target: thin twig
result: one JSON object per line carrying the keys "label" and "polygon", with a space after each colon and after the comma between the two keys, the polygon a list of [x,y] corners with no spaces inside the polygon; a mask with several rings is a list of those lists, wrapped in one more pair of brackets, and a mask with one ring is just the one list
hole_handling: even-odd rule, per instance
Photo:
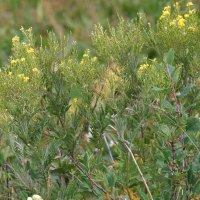
{"label": "thin twig", "polygon": [[107,141],[105,133],[103,134],[106,145],[108,149],[109,153],[110,156],[112,161],[114,161],[111,150],[110,149],[109,145]]}
{"label": "thin twig", "polygon": [[110,196],[109,197],[113,200],[115,199],[110,195],[100,186],[95,182],[93,180],[90,176],[86,174],[86,173],[81,167],[74,159],[71,155],[72,162],[73,161],[74,162],[76,167],[91,181],[94,185],[106,194]]}
{"label": "thin twig", "polygon": [[109,125],[111,127],[115,130],[116,130],[117,133],[120,139],[123,143],[126,148],[127,148],[130,153],[135,164],[142,178],[146,188],[150,196],[151,200],[153,200],[153,198],[148,186],[146,181],[140,169],[134,156],[131,150],[126,144],[118,132],[113,126]]}

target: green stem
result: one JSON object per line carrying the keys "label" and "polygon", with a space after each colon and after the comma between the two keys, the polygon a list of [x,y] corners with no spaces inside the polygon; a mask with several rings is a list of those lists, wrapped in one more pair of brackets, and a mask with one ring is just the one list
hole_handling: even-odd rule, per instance
{"label": "green stem", "polygon": [[130,200],[132,200],[131,195],[129,191],[129,186],[128,182],[129,178],[128,173],[129,175],[129,152],[127,152],[127,167],[126,180],[126,186],[127,190]]}

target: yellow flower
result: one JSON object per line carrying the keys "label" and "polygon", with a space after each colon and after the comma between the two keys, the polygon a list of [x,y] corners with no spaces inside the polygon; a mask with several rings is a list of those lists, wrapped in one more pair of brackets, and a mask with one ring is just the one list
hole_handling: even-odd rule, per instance
{"label": "yellow flower", "polygon": [[31,32],[32,31],[32,27],[31,27],[26,31]]}
{"label": "yellow flower", "polygon": [[189,18],[189,14],[185,14],[184,16],[186,19]]}
{"label": "yellow flower", "polygon": [[11,74],[13,73],[9,71],[9,76],[13,75]]}
{"label": "yellow flower", "polygon": [[38,69],[37,68],[33,68],[32,71],[34,72],[38,72]]}
{"label": "yellow flower", "polygon": [[12,38],[12,42],[15,43],[19,42],[19,38],[20,37],[16,36]]}
{"label": "yellow flower", "polygon": [[79,63],[82,64],[83,64],[83,60]]}
{"label": "yellow flower", "polygon": [[188,30],[190,30],[194,32],[195,31],[195,27],[188,27]]}
{"label": "yellow flower", "polygon": [[85,54],[82,56],[87,58],[88,56],[88,54]]}
{"label": "yellow flower", "polygon": [[33,50],[35,49],[31,48],[26,51],[29,53],[31,53],[35,51]]}
{"label": "yellow flower", "polygon": [[24,29],[22,25],[20,31],[24,32]]}
{"label": "yellow flower", "polygon": [[151,27],[151,23],[149,21],[148,23],[149,27]]}
{"label": "yellow flower", "polygon": [[140,71],[144,70],[144,68],[142,64],[139,69]]}
{"label": "yellow flower", "polygon": [[157,59],[158,58],[154,58],[153,61],[156,61]]}
{"label": "yellow flower", "polygon": [[170,12],[168,11],[161,11],[163,12],[163,16],[171,15],[170,14]]}
{"label": "yellow flower", "polygon": [[97,59],[97,57],[92,58],[92,61],[96,61]]}
{"label": "yellow flower", "polygon": [[25,83],[26,82],[29,80],[29,77],[23,77]]}
{"label": "yellow flower", "polygon": [[11,64],[14,64],[18,62],[15,60],[11,60]]}
{"label": "yellow flower", "polygon": [[184,21],[180,20],[178,22],[178,28],[183,28],[181,27],[185,26]]}
{"label": "yellow flower", "polygon": [[18,77],[23,78],[24,76],[24,74],[19,74]]}
{"label": "yellow flower", "polygon": [[188,2],[186,6],[188,6],[188,7],[193,5],[192,1],[191,3],[190,1],[189,4]]}
{"label": "yellow flower", "polygon": [[19,59],[16,59],[16,62],[19,62]]}
{"label": "yellow flower", "polygon": [[164,19],[164,16],[162,14],[160,18],[159,17],[160,20]]}
{"label": "yellow flower", "polygon": [[89,54],[90,53],[90,49],[87,49],[87,53]]}
{"label": "yellow flower", "polygon": [[175,22],[170,22],[170,26],[174,26],[175,24]]}
{"label": "yellow flower", "polygon": [[178,15],[177,20],[180,20],[184,18],[180,15]]}
{"label": "yellow flower", "polygon": [[78,100],[77,98],[74,98],[74,99],[75,104]]}
{"label": "yellow flower", "polygon": [[171,8],[171,6],[166,6],[168,7],[164,7],[165,12],[166,11],[169,11]]}
{"label": "yellow flower", "polygon": [[194,12],[195,13],[196,10],[194,9],[192,10],[190,10],[189,13],[191,16]]}
{"label": "yellow flower", "polygon": [[179,5],[179,3],[177,2],[173,5],[174,7]]}
{"label": "yellow flower", "polygon": [[20,62],[21,60],[22,62],[25,61],[25,58],[21,58]]}

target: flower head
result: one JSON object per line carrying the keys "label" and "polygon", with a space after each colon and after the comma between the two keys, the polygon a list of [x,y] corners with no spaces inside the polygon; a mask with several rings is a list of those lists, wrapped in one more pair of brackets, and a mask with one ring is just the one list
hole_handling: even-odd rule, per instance
{"label": "flower head", "polygon": [[24,30],[23,26],[21,26],[20,31],[24,32]]}
{"label": "flower head", "polygon": [[23,78],[24,76],[24,74],[19,74],[18,77]]}
{"label": "flower head", "polygon": [[32,31],[32,27],[31,27],[26,31],[31,32]]}
{"label": "flower head", "polygon": [[26,82],[29,80],[29,77],[23,77],[25,83]]}
{"label": "flower head", "polygon": [[14,64],[18,62],[15,60],[11,60],[11,64]]}
{"label": "flower head", "polygon": [[35,72],[39,72],[37,68],[33,68],[32,71]]}
{"label": "flower head", "polygon": [[15,43],[19,42],[19,38],[20,37],[16,36],[12,38],[12,42]]}
{"label": "flower head", "polygon": [[163,16],[171,15],[170,14],[170,12],[168,11],[161,11],[163,12]]}
{"label": "flower head", "polygon": [[25,61],[25,58],[21,58],[20,62],[21,60],[22,62]]}
{"label": "flower head", "polygon": [[43,200],[42,197],[36,194],[32,196],[32,199],[35,200]]}
{"label": "flower head", "polygon": [[194,32],[195,31],[195,27],[188,27],[188,31],[189,30]]}
{"label": "flower head", "polygon": [[190,1],[189,4],[188,2],[186,6],[188,6],[188,7],[193,5],[192,1],[191,3]]}
{"label": "flower head", "polygon": [[96,61],[97,59],[97,57],[92,58],[92,61]]}
{"label": "flower head", "polygon": [[189,18],[189,14],[185,14],[184,16],[186,19]]}
{"label": "flower head", "polygon": [[86,58],[88,57],[88,54],[84,54],[83,57]]}
{"label": "flower head", "polygon": [[29,53],[31,53],[35,51],[33,50],[35,49],[31,48],[26,51]]}
{"label": "flower head", "polygon": [[82,65],[83,64],[83,60],[79,63]]}
{"label": "flower head", "polygon": [[9,71],[9,76],[13,75],[11,74],[13,73]]}
{"label": "flower head", "polygon": [[170,24],[169,22],[170,26],[174,26],[175,24],[175,22],[170,22]]}
{"label": "flower head", "polygon": [[77,98],[74,98],[74,99],[75,104],[78,100]]}

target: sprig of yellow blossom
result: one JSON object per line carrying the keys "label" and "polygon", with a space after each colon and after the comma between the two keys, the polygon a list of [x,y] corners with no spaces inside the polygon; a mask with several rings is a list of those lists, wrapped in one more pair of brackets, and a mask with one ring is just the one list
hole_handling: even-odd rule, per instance
{"label": "sprig of yellow blossom", "polygon": [[73,101],[76,103],[78,101],[77,97],[76,99],[75,97]]}
{"label": "sprig of yellow blossom", "polygon": [[79,63],[82,65],[83,64],[83,60]]}
{"label": "sprig of yellow blossom", "polygon": [[88,57],[88,54],[84,54],[83,57],[86,58]]}
{"label": "sprig of yellow blossom", "polygon": [[37,68],[33,68],[32,71],[35,72],[39,72]]}
{"label": "sprig of yellow blossom", "polygon": [[12,42],[15,43],[19,42],[19,38],[20,37],[16,36],[12,38]]}
{"label": "sprig of yellow blossom", "polygon": [[29,53],[33,53],[35,51],[33,50],[35,49],[31,48],[26,51]]}
{"label": "sprig of yellow blossom", "polygon": [[25,83],[26,82],[29,80],[29,77],[23,77]]}
{"label": "sprig of yellow blossom", "polygon": [[193,5],[192,1],[191,3],[190,1],[189,4],[188,2],[186,6],[189,7]]}

